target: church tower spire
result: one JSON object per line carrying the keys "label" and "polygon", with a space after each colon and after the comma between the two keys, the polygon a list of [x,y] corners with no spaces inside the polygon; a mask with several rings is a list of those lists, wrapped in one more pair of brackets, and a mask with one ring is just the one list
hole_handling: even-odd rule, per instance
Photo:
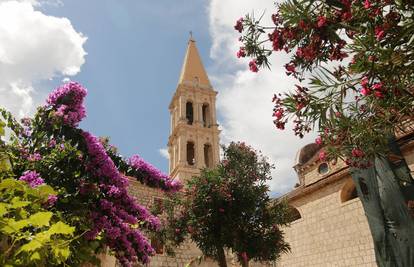
{"label": "church tower spire", "polygon": [[217,92],[213,90],[204,67],[198,51],[194,39],[190,37],[176,91],[171,101],[169,108],[171,120],[171,130],[168,144],[169,160],[170,158],[169,167],[170,175],[175,178],[177,177],[183,181],[190,179],[193,176],[199,175],[201,169],[207,167],[213,167],[219,163],[219,132],[216,120],[216,115],[215,104]]}

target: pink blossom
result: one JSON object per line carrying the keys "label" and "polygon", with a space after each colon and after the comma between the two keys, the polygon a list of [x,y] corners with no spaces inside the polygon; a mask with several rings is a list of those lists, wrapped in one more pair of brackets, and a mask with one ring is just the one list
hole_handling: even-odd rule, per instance
{"label": "pink blossom", "polygon": [[357,148],[353,148],[351,152],[352,156],[355,157],[363,157],[365,154],[363,151]]}
{"label": "pink blossom", "polygon": [[377,41],[383,40],[382,39],[384,38],[385,34],[384,28],[381,26],[376,26],[374,32],[375,30],[375,34]]}
{"label": "pink blossom", "polygon": [[327,155],[325,151],[323,150],[322,149],[319,153],[319,158],[321,161],[325,161],[327,157]]}
{"label": "pink blossom", "polygon": [[240,34],[243,30],[243,19],[242,17],[240,18],[236,21],[236,26],[235,24],[234,29],[238,31]]}
{"label": "pink blossom", "polygon": [[34,154],[29,155],[28,160],[32,162],[39,161],[43,158],[42,157],[39,153],[35,152]]}
{"label": "pink blossom", "polygon": [[319,135],[315,140],[315,143],[318,145],[322,145],[322,139]]}
{"label": "pink blossom", "polygon": [[365,9],[369,9],[371,6],[371,2],[370,4],[369,0],[365,0],[364,3],[364,7]]}
{"label": "pink blossom", "polygon": [[249,67],[252,72],[258,72],[257,61],[255,60],[253,60],[249,62]]}
{"label": "pink blossom", "polygon": [[30,187],[34,188],[44,183],[44,181],[36,171],[27,171],[23,173],[23,174],[19,179],[20,181],[24,181],[29,184]]}
{"label": "pink blossom", "polygon": [[317,27],[320,28],[324,27],[326,24],[327,20],[325,16],[319,16],[317,22]]}
{"label": "pink blossom", "polygon": [[364,86],[361,90],[361,94],[365,96],[369,95],[371,92],[369,88],[365,87]]}
{"label": "pink blossom", "polygon": [[47,203],[48,206],[54,206],[58,198],[56,195],[52,195],[52,194],[48,196]]}
{"label": "pink blossom", "polygon": [[243,57],[247,56],[246,55],[246,52],[244,47],[240,47],[240,48],[236,55],[237,55],[238,58]]}

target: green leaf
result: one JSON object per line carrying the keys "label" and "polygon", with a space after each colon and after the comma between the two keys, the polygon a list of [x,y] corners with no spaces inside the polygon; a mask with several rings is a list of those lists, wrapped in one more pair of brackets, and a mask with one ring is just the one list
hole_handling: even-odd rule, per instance
{"label": "green leaf", "polygon": [[63,262],[64,261],[69,257],[70,253],[69,247],[67,247],[61,248],[57,246],[52,248],[52,251],[55,256],[55,257],[59,259],[59,263]]}
{"label": "green leaf", "polygon": [[6,203],[0,203],[0,217],[2,217],[8,212],[7,209],[8,204]]}
{"label": "green leaf", "polygon": [[0,137],[5,135],[4,125],[5,126],[7,125],[2,121],[0,119]]}
{"label": "green leaf", "polygon": [[49,230],[47,230],[47,232],[49,235],[58,234],[73,235],[75,228],[76,227],[72,227],[60,221],[51,226]]}
{"label": "green leaf", "polygon": [[30,261],[36,261],[41,259],[40,253],[38,252],[34,252],[30,257]]}
{"label": "green leaf", "polygon": [[25,244],[22,246],[20,248],[16,253],[16,255],[20,254],[22,252],[29,252],[34,251],[42,247],[42,243],[37,240],[38,239],[34,239],[29,242],[30,243]]}
{"label": "green leaf", "polygon": [[0,190],[7,189],[9,190],[12,189],[16,188],[18,185],[18,181],[16,181],[16,180],[12,178],[7,178],[9,179],[4,179],[4,180],[0,182]]}
{"label": "green leaf", "polygon": [[23,228],[29,225],[31,223],[27,219],[16,221],[13,219],[7,219],[5,220],[6,224],[1,230],[6,233],[10,234],[13,233],[18,232]]}
{"label": "green leaf", "polygon": [[17,209],[18,208],[24,207],[32,203],[29,201],[20,200],[20,197],[14,197],[11,201],[11,208]]}
{"label": "green leaf", "polygon": [[51,218],[53,214],[52,212],[38,212],[30,216],[29,220],[33,226],[41,227],[42,226],[49,226],[49,223]]}

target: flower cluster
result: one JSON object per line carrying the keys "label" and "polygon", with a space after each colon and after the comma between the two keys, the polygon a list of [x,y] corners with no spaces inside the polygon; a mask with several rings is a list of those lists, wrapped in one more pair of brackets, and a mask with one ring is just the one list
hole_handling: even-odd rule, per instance
{"label": "flower cluster", "polygon": [[154,251],[146,238],[135,226],[140,221],[146,224],[148,228],[156,230],[160,227],[160,223],[157,217],[153,216],[147,209],[137,204],[135,199],[128,194],[127,189],[127,178],[120,174],[114,163],[108,155],[103,145],[98,138],[87,132],[83,132],[83,134],[89,155],[87,167],[91,174],[99,179],[99,188],[105,197],[100,199],[96,205],[91,217],[95,227],[88,234],[88,238],[93,239],[99,234],[104,232],[107,246],[114,250],[119,261],[126,266],[133,262],[140,260],[145,263],[149,261],[149,257],[154,254]]}
{"label": "flower cluster", "polygon": [[372,94],[373,95],[378,98],[383,98],[384,96],[385,88],[382,82],[379,82],[375,83],[371,86],[370,87],[368,79],[369,78],[365,77],[361,80],[361,87],[362,85],[361,91],[360,91],[362,95],[367,96]]}
{"label": "flower cluster", "polygon": [[183,187],[179,180],[173,179],[167,175],[161,172],[156,168],[152,165],[143,160],[140,156],[134,155],[129,158],[128,162],[131,167],[135,169],[139,180],[145,184],[157,187],[169,192],[176,192],[178,191]]}
{"label": "flower cluster", "polygon": [[56,116],[62,118],[65,124],[71,126],[76,127],[83,118],[86,117],[86,112],[85,108],[83,104],[83,100],[87,93],[86,89],[78,83],[74,82],[69,82],[58,88],[51,93],[48,97],[47,101],[48,105],[52,107],[55,111]]}
{"label": "flower cluster", "polygon": [[243,30],[243,18],[238,19],[236,22],[236,26],[235,24],[234,29],[238,31],[240,34]]}
{"label": "flower cluster", "polygon": [[25,171],[21,177],[20,176],[19,180],[24,181],[29,184],[30,187],[34,188],[40,185],[44,184],[44,181],[36,171]]}

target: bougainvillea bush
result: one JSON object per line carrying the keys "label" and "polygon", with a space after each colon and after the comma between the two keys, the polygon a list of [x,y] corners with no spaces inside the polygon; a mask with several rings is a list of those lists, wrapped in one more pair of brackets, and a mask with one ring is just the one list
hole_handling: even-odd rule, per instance
{"label": "bougainvillea bush", "polygon": [[[87,93],[86,89],[76,82],[70,82],[54,90],[48,97],[45,105],[38,108],[33,118],[24,118],[19,122],[6,110],[2,109],[0,122],[10,130],[11,135],[8,141],[1,141],[1,150],[8,162],[7,166],[0,169],[1,185],[0,205],[0,210],[5,217],[0,223],[0,236],[1,244],[9,248],[1,251],[0,260],[23,266],[34,265],[43,266],[64,263],[73,266],[77,266],[85,262],[97,263],[95,255],[108,249],[123,266],[129,266],[136,262],[147,263],[154,252],[144,232],[158,231],[160,227],[160,220],[150,212],[128,193],[128,176],[133,177],[144,184],[161,189],[172,194],[181,188],[181,184],[162,173],[137,155],[127,160],[120,156],[109,143],[78,127],[79,123],[87,115],[83,102]],[[58,232],[50,232],[47,239],[36,238],[51,229],[58,223],[66,228]],[[51,255],[47,248],[54,248],[59,242],[63,244],[60,250]],[[18,236],[5,230],[18,223]],[[31,218],[40,212],[43,216],[37,226]],[[25,261],[20,261],[9,255],[22,255]],[[2,187],[3,182],[13,186],[9,189]],[[20,206],[16,206],[16,201],[24,202]],[[33,242],[37,244],[26,248]],[[55,260],[48,260],[51,256]]]}

